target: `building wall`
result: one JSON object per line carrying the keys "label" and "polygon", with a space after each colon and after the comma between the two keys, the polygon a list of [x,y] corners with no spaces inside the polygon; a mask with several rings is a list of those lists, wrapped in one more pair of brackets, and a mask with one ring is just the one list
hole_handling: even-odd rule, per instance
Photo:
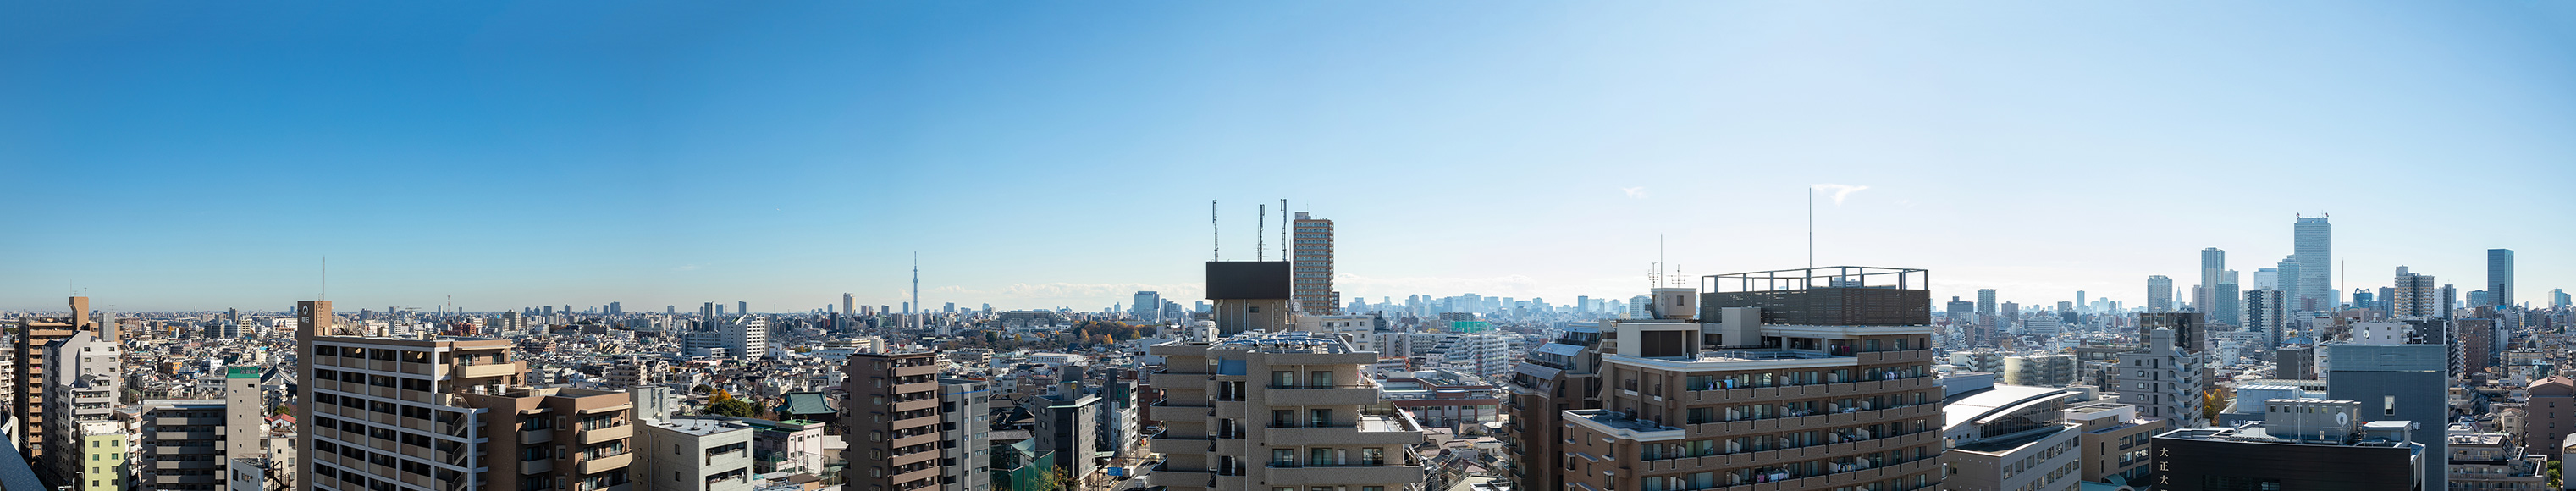
{"label": "building wall", "polygon": [[894,491],[936,486],[941,475],[938,385],[935,379],[940,368],[935,352],[912,353],[867,353],[851,355],[844,366],[845,414],[840,423],[849,428],[841,435],[847,444],[846,455],[851,465],[844,473],[853,489],[876,489]]}
{"label": "building wall", "polygon": [[940,487],[944,491],[976,491],[990,488],[989,398],[994,394],[989,381],[961,379],[940,379],[943,441],[941,461],[943,468]]}
{"label": "building wall", "polygon": [[752,452],[748,449],[754,433],[750,426],[727,421],[693,418],[669,422],[647,421],[637,424],[634,438],[636,457],[632,465],[634,491],[740,491],[752,489]]}

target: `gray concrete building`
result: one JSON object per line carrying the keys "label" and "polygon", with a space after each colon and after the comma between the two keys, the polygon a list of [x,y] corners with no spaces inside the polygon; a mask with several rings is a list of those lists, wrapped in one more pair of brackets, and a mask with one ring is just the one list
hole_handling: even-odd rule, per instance
{"label": "gray concrete building", "polygon": [[[2450,358],[2446,346],[2439,344],[2414,344],[2380,345],[2342,344],[2328,346],[2328,398],[2359,402],[2361,411],[2355,416],[2364,421],[2400,421],[2412,423],[2418,431],[2440,432],[2448,422],[2447,372]],[[2446,458],[2425,458],[2421,463],[2425,491],[2445,490]],[[2448,454],[2443,437],[2417,438],[2426,448],[2426,455],[2441,456]]]}

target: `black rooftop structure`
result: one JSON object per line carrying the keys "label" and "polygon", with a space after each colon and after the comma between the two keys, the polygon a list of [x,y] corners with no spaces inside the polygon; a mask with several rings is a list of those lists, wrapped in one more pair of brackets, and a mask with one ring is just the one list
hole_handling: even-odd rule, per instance
{"label": "black rooftop structure", "polygon": [[1763,324],[1808,325],[1926,325],[1930,323],[1929,271],[1921,269],[1859,266],[1829,266],[1703,276],[1699,318],[1714,322],[1722,308],[1761,307]]}

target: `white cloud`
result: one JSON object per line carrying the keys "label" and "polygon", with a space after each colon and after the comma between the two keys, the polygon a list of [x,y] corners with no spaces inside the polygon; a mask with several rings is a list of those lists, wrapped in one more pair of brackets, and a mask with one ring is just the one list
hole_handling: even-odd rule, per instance
{"label": "white cloud", "polygon": [[1648,193],[1645,187],[1640,186],[1638,187],[1628,187],[1618,188],[1627,196],[1636,199],[1644,199],[1648,197]]}
{"label": "white cloud", "polygon": [[1858,186],[1826,183],[1828,184],[1816,184],[1811,186],[1811,189],[1830,192],[1833,200],[1836,205],[1842,204],[1847,196],[1863,190],[1868,189],[1868,186]]}

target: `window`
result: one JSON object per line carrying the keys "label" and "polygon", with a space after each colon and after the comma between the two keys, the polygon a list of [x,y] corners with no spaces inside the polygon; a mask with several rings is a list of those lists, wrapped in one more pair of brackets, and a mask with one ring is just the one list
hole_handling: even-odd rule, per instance
{"label": "window", "polygon": [[1281,449],[1273,449],[1272,465],[1278,467],[1289,467],[1294,465],[1294,449],[1279,448]]}
{"label": "window", "polygon": [[1335,386],[1333,373],[1329,371],[1314,371],[1310,373],[1309,385],[1318,388],[1330,388]]}
{"label": "window", "polygon": [[1274,371],[1272,384],[1273,388],[1292,388],[1296,386],[1296,380],[1295,373],[1291,371]]}

